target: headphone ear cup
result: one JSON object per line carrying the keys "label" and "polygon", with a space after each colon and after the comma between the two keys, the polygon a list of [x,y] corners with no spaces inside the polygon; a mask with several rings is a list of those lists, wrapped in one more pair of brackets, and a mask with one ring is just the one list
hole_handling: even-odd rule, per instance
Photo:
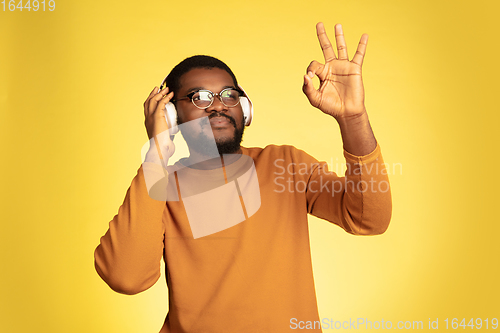
{"label": "headphone ear cup", "polygon": [[177,124],[177,112],[175,106],[172,102],[168,102],[166,105],[165,112],[165,117],[169,126],[170,135],[175,135],[179,130]]}
{"label": "headphone ear cup", "polygon": [[248,126],[250,125],[252,120],[253,114],[253,108],[251,103],[247,97],[242,97],[244,96],[240,97],[240,105],[241,105],[245,121],[245,125]]}

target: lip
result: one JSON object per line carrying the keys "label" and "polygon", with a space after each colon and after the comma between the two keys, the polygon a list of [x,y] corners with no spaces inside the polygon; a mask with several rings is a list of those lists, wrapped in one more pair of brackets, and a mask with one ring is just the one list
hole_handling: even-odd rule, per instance
{"label": "lip", "polygon": [[232,127],[231,121],[225,117],[213,117],[213,118],[209,120],[212,127],[228,127],[228,125],[231,125]]}

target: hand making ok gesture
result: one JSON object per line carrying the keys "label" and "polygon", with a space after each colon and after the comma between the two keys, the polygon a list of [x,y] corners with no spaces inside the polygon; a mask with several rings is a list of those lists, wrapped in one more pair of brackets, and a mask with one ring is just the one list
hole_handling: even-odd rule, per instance
{"label": "hand making ok gesture", "polygon": [[[337,48],[338,58],[336,56],[325,30],[323,23],[316,24],[317,36],[324,54],[325,65],[313,60],[307,69],[307,75],[304,76],[304,82],[303,91],[313,106],[334,117],[338,120],[348,118],[359,116],[366,112],[364,104],[364,91],[362,79],[362,65],[368,39],[368,34],[363,34],[359,43],[355,54],[351,61],[349,61],[347,49],[343,33],[342,27],[339,23],[335,27],[335,36]],[[312,79],[315,75],[319,77],[320,83],[319,89],[315,89],[313,85]]]}

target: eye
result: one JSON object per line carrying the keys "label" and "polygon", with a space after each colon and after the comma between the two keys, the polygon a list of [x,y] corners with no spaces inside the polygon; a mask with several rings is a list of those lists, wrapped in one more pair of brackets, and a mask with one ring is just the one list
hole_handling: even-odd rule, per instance
{"label": "eye", "polygon": [[221,97],[228,100],[233,101],[234,101],[238,100],[239,96],[239,92],[233,89],[228,89],[221,92]]}
{"label": "eye", "polygon": [[212,92],[211,92],[207,90],[199,90],[188,95],[191,99],[194,105],[198,107],[199,108],[205,108],[212,104],[213,96]]}
{"label": "eye", "polygon": [[193,101],[211,101],[212,99],[212,93],[209,91],[201,90],[199,91],[194,93],[194,94],[192,97]]}

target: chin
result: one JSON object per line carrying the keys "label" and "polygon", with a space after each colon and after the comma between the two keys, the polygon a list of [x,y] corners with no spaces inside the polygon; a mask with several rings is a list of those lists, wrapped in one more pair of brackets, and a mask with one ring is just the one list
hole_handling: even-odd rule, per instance
{"label": "chin", "polygon": [[219,152],[219,154],[231,154],[235,153],[239,151],[240,147],[241,140],[235,140],[234,138],[231,140],[227,140],[219,141],[221,140],[216,140],[216,144]]}
{"label": "chin", "polygon": [[231,137],[217,137],[215,138],[217,147],[219,152],[219,154],[233,154],[239,151],[242,140],[243,134],[243,130],[239,131],[235,129],[234,135]]}

